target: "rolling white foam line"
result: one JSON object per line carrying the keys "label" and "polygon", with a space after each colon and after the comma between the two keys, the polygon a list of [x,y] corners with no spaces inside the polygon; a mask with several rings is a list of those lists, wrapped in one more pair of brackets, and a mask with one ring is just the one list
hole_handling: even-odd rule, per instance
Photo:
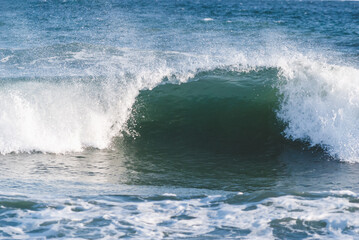
{"label": "rolling white foam line", "polygon": [[[359,233],[359,226],[358,203],[351,202],[349,198],[335,195],[329,196],[324,194],[321,198],[308,199],[298,196],[284,196],[266,199],[262,201],[242,204],[230,204],[223,202],[226,196],[209,196],[201,198],[178,200],[171,199],[154,201],[149,200],[143,201],[115,201],[102,199],[97,199],[89,201],[82,199],[58,199],[49,203],[43,203],[44,207],[37,210],[19,209],[9,210],[2,220],[14,222],[16,226],[8,226],[0,227],[0,230],[7,234],[21,238],[37,237],[36,230],[41,229],[41,236],[51,237],[59,233],[68,238],[75,238],[82,235],[77,229],[86,230],[86,234],[119,237],[130,233],[132,237],[143,239],[181,238],[188,238],[201,236],[209,238],[218,236],[215,231],[220,231],[220,237],[237,237],[241,235],[247,239],[266,239],[285,238],[291,235],[279,235],[294,233],[299,234],[304,233],[308,238],[319,239],[350,239]],[[93,227],[93,222],[100,225],[102,227]]]}

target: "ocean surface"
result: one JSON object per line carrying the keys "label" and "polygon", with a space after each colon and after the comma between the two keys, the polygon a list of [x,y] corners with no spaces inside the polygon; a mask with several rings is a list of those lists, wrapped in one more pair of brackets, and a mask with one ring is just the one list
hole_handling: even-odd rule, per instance
{"label": "ocean surface", "polygon": [[254,239],[359,239],[359,1],[339,1],[199,0],[195,1],[105,0],[0,0],[0,239]]}

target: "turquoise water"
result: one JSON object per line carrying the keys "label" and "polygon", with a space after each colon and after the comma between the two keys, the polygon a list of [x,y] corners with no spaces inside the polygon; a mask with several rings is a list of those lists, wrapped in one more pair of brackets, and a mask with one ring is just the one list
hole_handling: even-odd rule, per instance
{"label": "turquoise water", "polygon": [[357,1],[69,1],[0,1],[0,239],[116,239],[120,238],[153,239],[356,239],[359,232],[359,189],[358,185],[359,137],[358,123],[359,109],[359,6]]}

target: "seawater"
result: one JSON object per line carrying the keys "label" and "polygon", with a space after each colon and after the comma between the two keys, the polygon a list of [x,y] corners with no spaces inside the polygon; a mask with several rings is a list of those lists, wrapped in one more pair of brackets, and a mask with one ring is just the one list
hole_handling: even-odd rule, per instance
{"label": "seawater", "polygon": [[0,238],[5,239],[115,239],[119,238],[154,239],[356,239],[359,233],[358,211],[359,205],[358,171],[359,147],[358,115],[359,111],[359,5],[357,1],[76,1],[14,1],[0,0]]}

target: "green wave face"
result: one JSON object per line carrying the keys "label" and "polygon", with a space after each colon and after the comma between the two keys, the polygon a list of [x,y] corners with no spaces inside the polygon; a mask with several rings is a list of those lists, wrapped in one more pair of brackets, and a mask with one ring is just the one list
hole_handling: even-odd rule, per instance
{"label": "green wave face", "polygon": [[171,145],[179,147],[185,147],[204,148],[219,152],[224,151],[230,151],[244,153],[251,153],[261,151],[271,151],[278,147],[283,140],[281,136],[282,127],[276,117],[276,110],[278,106],[278,94],[274,84],[278,77],[278,70],[274,68],[263,68],[244,72],[237,72],[225,70],[217,70],[197,73],[193,80],[183,84],[162,84],[151,90],[142,91],[139,95],[132,111],[132,117],[127,125],[131,135],[126,137],[127,141],[132,141],[138,144],[147,144],[160,146]]}

